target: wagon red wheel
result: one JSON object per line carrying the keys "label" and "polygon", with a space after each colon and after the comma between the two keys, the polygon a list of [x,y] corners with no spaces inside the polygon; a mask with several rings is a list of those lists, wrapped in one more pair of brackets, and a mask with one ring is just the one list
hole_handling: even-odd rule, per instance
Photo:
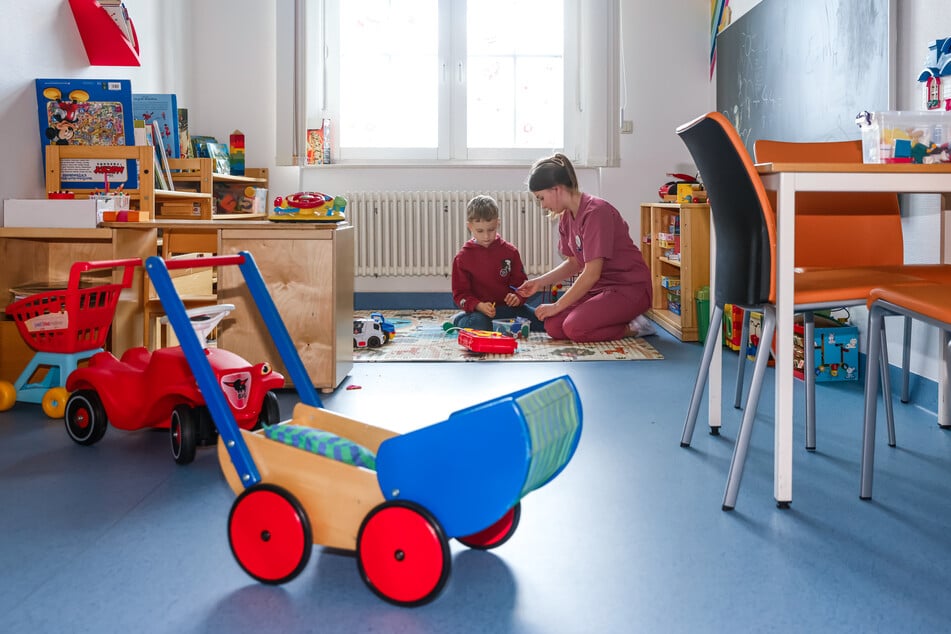
{"label": "wagon red wheel", "polygon": [[279,486],[268,484],[259,484],[244,490],[235,501],[230,512],[228,528],[230,547],[235,558],[244,571],[258,581],[269,584],[282,584],[295,578],[307,564],[312,550],[312,537],[310,524],[303,507],[291,493]]}
{"label": "wagon red wheel", "polygon": [[502,517],[490,526],[476,533],[467,536],[457,537],[458,541],[467,546],[474,549],[487,550],[495,548],[505,543],[514,533],[519,523],[520,517],[520,501],[505,513]]}
{"label": "wagon red wheel", "polygon": [[448,541],[440,524],[425,508],[410,502],[390,501],[378,506],[366,516],[360,528],[357,539],[357,560],[361,576],[369,588],[381,598],[397,605],[412,606],[425,604],[437,596],[444,586],[450,573],[451,563]]}

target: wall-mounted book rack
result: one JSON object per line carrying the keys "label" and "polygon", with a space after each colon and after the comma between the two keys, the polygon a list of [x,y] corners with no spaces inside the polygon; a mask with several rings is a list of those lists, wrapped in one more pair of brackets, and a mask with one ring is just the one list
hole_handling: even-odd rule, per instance
{"label": "wall-mounted book rack", "polygon": [[91,66],[140,66],[138,42],[133,23],[128,17],[120,3],[116,8],[122,12],[116,18],[97,0],[68,0]]}

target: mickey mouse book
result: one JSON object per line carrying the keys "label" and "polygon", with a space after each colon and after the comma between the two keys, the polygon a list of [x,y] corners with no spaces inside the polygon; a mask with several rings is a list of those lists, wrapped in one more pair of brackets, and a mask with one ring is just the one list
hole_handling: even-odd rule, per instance
{"label": "mickey mouse book", "polygon": [[[134,145],[131,80],[91,79],[54,79],[38,78],[35,82],[42,153],[45,169],[45,146],[50,144],[69,145]],[[62,186],[67,189],[89,189],[104,188],[107,173],[110,189],[121,185],[132,190],[138,188],[138,169],[134,160],[92,159],[64,159],[62,166]]]}

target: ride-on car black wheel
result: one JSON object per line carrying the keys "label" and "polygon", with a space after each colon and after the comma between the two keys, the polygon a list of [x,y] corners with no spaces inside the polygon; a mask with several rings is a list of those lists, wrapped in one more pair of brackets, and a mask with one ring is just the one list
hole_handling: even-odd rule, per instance
{"label": "ride-on car black wheel", "polygon": [[379,338],[374,336],[369,338],[367,342],[369,348],[377,348],[381,346],[383,342]]}
{"label": "ride-on car black wheel", "polygon": [[245,572],[260,582],[270,584],[282,584],[295,578],[305,567],[310,557],[313,545],[311,529],[307,515],[299,501],[284,488],[270,484],[259,484],[245,489],[234,502],[229,516],[228,527],[229,544],[236,560]]}
{"label": "ride-on car black wheel", "polygon": [[101,440],[106,431],[108,424],[106,413],[101,400],[97,393],[92,390],[80,390],[70,395],[66,405],[64,417],[67,434],[77,443],[83,445],[92,445]]}
{"label": "ride-on car black wheel", "polygon": [[513,535],[519,523],[520,517],[520,501],[505,513],[501,518],[485,529],[473,534],[456,538],[459,542],[473,549],[484,550],[490,550],[502,545]]}
{"label": "ride-on car black wheel", "polygon": [[272,391],[268,391],[264,396],[261,408],[259,415],[259,419],[255,429],[261,428],[263,426],[270,426],[280,422],[280,407],[277,395]]}
{"label": "ride-on car black wheel", "polygon": [[172,453],[176,463],[181,465],[188,464],[194,460],[197,444],[197,429],[198,425],[197,414],[192,407],[185,405],[177,405],[173,411],[169,427]]}

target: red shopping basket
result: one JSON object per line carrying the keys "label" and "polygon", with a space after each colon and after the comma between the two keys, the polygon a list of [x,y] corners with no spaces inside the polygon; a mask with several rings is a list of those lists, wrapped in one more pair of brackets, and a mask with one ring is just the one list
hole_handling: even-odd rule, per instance
{"label": "red shopping basket", "polygon": [[[67,288],[39,293],[26,297],[7,306],[6,313],[12,316],[24,341],[38,352],[73,353],[96,349],[103,346],[114,316],[121,290],[131,285],[135,267],[141,265],[141,258],[104,261],[77,262],[72,265]],[[80,287],[82,273],[95,269],[114,268],[126,267],[121,284],[105,284],[84,288]]]}

